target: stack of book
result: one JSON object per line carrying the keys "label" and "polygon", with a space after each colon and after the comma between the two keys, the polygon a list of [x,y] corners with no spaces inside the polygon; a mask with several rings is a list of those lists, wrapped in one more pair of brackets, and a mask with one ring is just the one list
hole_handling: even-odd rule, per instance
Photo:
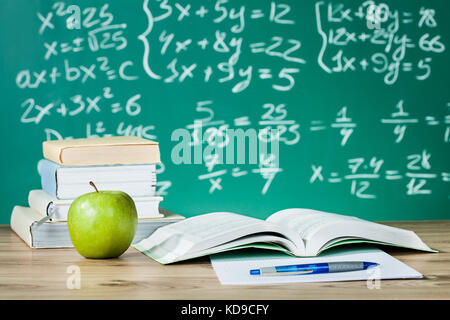
{"label": "stack of book", "polygon": [[93,181],[99,190],[119,190],[127,193],[134,199],[138,216],[138,226],[133,244],[147,237],[158,228],[184,218],[159,207],[162,197],[156,196],[156,164],[160,162],[159,146],[157,142],[131,136],[126,137],[116,137],[49,141],[43,143],[43,159],[38,162],[38,169],[41,179],[42,189],[29,191],[28,201],[29,207],[15,206],[11,218],[11,227],[30,247],[37,248],[64,247],[73,247],[67,227],[67,217],[71,202],[80,195],[94,191],[89,182]]}

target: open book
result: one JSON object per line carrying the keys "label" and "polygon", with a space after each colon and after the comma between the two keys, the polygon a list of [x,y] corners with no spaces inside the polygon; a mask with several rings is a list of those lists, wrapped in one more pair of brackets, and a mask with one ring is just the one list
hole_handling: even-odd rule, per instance
{"label": "open book", "polygon": [[308,209],[287,209],[275,213],[263,220],[227,212],[218,212],[192,217],[179,222],[162,227],[157,230],[149,237],[133,246],[143,253],[161,263],[166,264],[220,252],[248,247],[253,247],[277,250],[296,256],[316,256],[326,249],[339,245],[362,242],[374,243],[408,248],[431,252],[435,252],[424,243],[414,232],[367,221],[354,217],[322,212]]}

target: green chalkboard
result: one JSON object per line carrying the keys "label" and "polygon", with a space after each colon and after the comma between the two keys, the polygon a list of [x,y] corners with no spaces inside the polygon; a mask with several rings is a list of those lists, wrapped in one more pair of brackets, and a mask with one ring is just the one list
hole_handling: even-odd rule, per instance
{"label": "green chalkboard", "polygon": [[13,205],[26,205],[29,190],[41,187],[36,164],[42,156],[42,142],[49,139],[76,138],[112,135],[137,135],[160,142],[163,165],[158,167],[158,193],[163,196],[165,208],[189,216],[214,211],[231,211],[263,218],[278,210],[291,207],[310,208],[353,215],[372,220],[450,219],[450,65],[449,60],[450,6],[447,0],[325,1],[266,0],[256,1],[219,0],[203,1],[185,0],[85,1],[1,0],[0,5],[1,108],[0,127],[2,137],[0,223],[8,223]]}

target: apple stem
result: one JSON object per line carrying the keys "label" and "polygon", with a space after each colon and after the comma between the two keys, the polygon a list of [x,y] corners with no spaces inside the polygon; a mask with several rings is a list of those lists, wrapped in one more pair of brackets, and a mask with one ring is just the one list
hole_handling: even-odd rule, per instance
{"label": "apple stem", "polygon": [[94,188],[97,193],[99,192],[97,188],[93,182],[91,181],[88,183]]}

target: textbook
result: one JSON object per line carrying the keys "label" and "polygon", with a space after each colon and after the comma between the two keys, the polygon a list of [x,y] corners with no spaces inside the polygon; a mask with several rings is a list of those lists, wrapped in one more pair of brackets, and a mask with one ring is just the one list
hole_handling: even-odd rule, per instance
{"label": "textbook", "polygon": [[308,209],[287,209],[275,213],[264,220],[227,212],[217,212],[197,216],[160,228],[147,238],[134,245],[138,250],[162,264],[166,264],[221,252],[250,247],[277,250],[296,256],[316,256],[325,250],[340,245],[363,242],[401,247],[431,252],[437,252],[430,248],[412,231],[388,226],[368,221],[355,217],[324,212]]}
{"label": "textbook", "polygon": [[160,163],[160,157],[159,146],[157,142],[133,136],[118,136],[116,137],[93,138],[79,139],[53,140],[43,142],[43,154],[45,158],[59,164],[71,166],[96,165],[129,164],[152,163]]}
{"label": "textbook", "polygon": [[[28,198],[28,203],[30,207],[38,212],[43,216],[48,216],[50,221],[67,221],[67,217],[70,206],[74,200],[60,200],[43,190],[30,190]],[[159,211],[159,205],[163,198],[158,196],[159,197],[133,197],[139,219],[142,218],[151,218],[162,217]]]}
{"label": "textbook", "polygon": [[154,196],[156,192],[156,164],[116,165],[92,166],[63,166],[52,161],[43,159],[38,162],[38,171],[41,177],[41,181],[42,189],[57,199],[74,199],[83,194],[94,191],[88,182],[93,181],[99,190],[119,190],[127,193],[132,197],[147,197]]}
{"label": "textbook", "polygon": [[[26,244],[32,248],[54,248],[73,247],[70,236],[68,231],[67,222],[43,222],[43,218],[41,214],[32,208],[20,206],[15,206],[12,213],[10,224],[12,229]],[[135,236],[132,243],[136,243],[152,234],[156,230],[161,227],[181,220],[185,218],[162,208],[158,208],[163,217],[159,218],[155,218],[139,219]]]}

